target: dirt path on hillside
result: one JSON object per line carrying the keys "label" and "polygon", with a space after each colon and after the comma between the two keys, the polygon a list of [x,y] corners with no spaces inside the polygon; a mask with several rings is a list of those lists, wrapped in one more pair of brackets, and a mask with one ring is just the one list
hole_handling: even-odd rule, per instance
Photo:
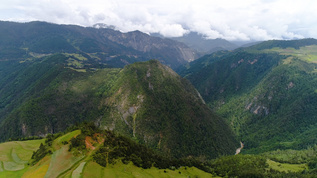
{"label": "dirt path on hillside", "polygon": [[241,147],[237,149],[235,155],[239,154],[243,148],[244,146],[244,145],[240,140],[240,143]]}

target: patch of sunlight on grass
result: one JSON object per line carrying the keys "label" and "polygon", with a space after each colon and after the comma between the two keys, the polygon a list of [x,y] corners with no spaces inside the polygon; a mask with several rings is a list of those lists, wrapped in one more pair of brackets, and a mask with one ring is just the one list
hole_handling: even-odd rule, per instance
{"label": "patch of sunlight on grass", "polygon": [[105,168],[94,162],[90,161],[86,165],[83,172],[83,177],[133,177],[140,178],[145,177],[143,178],[154,177],[189,177],[214,177],[210,174],[205,172],[194,167],[182,167],[178,169],[173,170],[167,169],[160,169],[153,167],[149,169],[145,169],[137,167],[131,162],[128,164],[124,164],[120,161],[113,165],[109,165]]}
{"label": "patch of sunlight on grass", "polygon": [[[300,47],[300,49],[288,48],[285,49],[281,48],[274,48],[266,50],[263,51],[270,52],[277,52],[281,54],[282,55],[291,55],[297,57],[302,60],[307,61],[305,62],[317,63],[317,45],[310,45],[312,46],[308,46]],[[285,62],[289,61],[287,60],[283,61]]]}
{"label": "patch of sunlight on grass", "polygon": [[80,54],[72,53],[63,53],[68,57],[72,57],[76,58],[81,61],[85,61],[88,60],[88,59]]}
{"label": "patch of sunlight on grass", "polygon": [[275,170],[282,172],[284,171],[285,172],[297,172],[302,171],[306,169],[307,169],[307,165],[305,164],[295,164],[281,163],[273,161],[269,159],[268,158],[267,162],[269,165],[269,167]]}

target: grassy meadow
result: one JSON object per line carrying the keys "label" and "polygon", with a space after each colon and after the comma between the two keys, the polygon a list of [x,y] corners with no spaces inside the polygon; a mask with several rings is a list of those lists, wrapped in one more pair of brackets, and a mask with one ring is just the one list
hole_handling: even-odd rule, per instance
{"label": "grassy meadow", "polygon": [[49,177],[70,177],[74,178],[85,177],[189,177],[212,177],[212,175],[194,167],[183,167],[174,170],[168,169],[165,170],[156,168],[144,169],[136,166],[131,162],[127,164],[124,164],[118,159],[115,164],[108,165],[107,167],[103,167],[91,160],[89,152],[87,156],[75,156],[70,152],[68,150],[68,144],[62,144],[70,141],[70,139],[77,136],[82,132],[79,130],[75,130],[59,137],[53,141],[52,146],[54,151],[52,155],[47,155],[33,166],[30,166],[28,163],[32,156],[33,152],[37,150],[42,142],[43,145],[46,139],[23,141],[17,141],[2,143],[0,145],[0,178],[15,177],[21,177],[26,178],[30,177],[34,178]]}
{"label": "grassy meadow", "polygon": [[[47,155],[34,165],[30,164],[29,165],[33,152],[39,148],[40,144],[49,144],[43,139],[39,140],[21,141],[15,141],[3,143],[0,144],[0,178],[5,177],[21,177],[25,178],[60,177],[74,178],[89,177],[109,177],[113,178],[126,177],[144,178],[151,177],[216,177],[215,175],[230,175],[229,173],[237,166],[239,171],[247,169],[248,166],[258,164],[257,160],[258,158],[254,155],[246,155],[232,156],[220,158],[212,164],[209,164],[216,174],[213,175],[203,171],[195,167],[183,166],[179,168],[171,167],[167,169],[160,169],[153,167],[146,169],[134,165],[133,162],[127,162],[123,163],[120,158],[109,164],[105,167],[103,167],[94,161],[92,156],[99,148],[98,144],[95,150],[92,149],[87,151],[86,153],[75,156],[73,151],[69,151],[69,148],[72,138],[79,136],[84,131],[76,130],[63,135],[55,137],[51,144],[52,154]],[[277,159],[279,155],[283,156],[285,153],[274,152],[266,154],[263,164],[268,165],[257,171],[267,171],[266,175],[270,175],[269,171],[274,170],[273,174],[286,173],[284,174],[293,173],[298,174],[305,170],[309,170],[307,163],[306,165],[307,160],[302,163],[293,164],[278,162]],[[314,149],[312,148],[296,154],[300,154],[309,156]],[[228,169],[228,165],[226,161],[232,162],[234,166]],[[268,157],[277,158],[273,160]],[[224,170],[224,172],[220,174],[219,172]],[[286,157],[292,160],[292,157]],[[287,152],[295,152],[291,150]]]}
{"label": "grassy meadow", "polygon": [[126,177],[137,178],[160,177],[164,178],[175,177],[214,177],[210,174],[205,172],[194,167],[182,167],[174,170],[166,169],[167,170],[155,168],[153,167],[149,169],[144,169],[137,167],[131,163],[127,164],[124,164],[120,161],[113,165],[110,165],[106,167],[105,168],[96,163],[91,161],[87,163],[82,173],[83,177],[109,177],[113,178]]}
{"label": "grassy meadow", "polygon": [[40,140],[19,141],[15,141],[3,143],[0,144],[0,177],[22,177],[22,176],[28,169],[27,163],[31,158],[33,151],[36,151],[40,145],[40,144],[44,142],[44,138]]}
{"label": "grassy meadow", "polygon": [[300,59],[304,60],[304,61],[313,63],[317,63],[317,45],[310,45],[312,46],[308,46],[300,47],[299,49],[289,48],[291,47],[287,48],[283,49],[284,48],[273,48],[265,51],[273,52],[277,52],[283,55],[289,55],[297,57]]}
{"label": "grassy meadow", "polygon": [[273,161],[268,159],[267,162],[269,166],[269,168],[276,170],[280,172],[299,172],[304,170],[307,169],[307,165],[305,164],[295,164],[281,163]]}

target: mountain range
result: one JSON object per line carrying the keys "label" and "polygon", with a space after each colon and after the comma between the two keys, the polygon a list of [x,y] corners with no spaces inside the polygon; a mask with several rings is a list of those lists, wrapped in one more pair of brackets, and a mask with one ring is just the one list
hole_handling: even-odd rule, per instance
{"label": "mountain range", "polygon": [[106,65],[101,65],[82,53],[69,53],[65,51],[61,53],[50,54],[22,59],[9,59],[0,61],[1,77],[0,132],[1,140],[18,137],[26,137],[35,135],[42,136],[62,131],[75,124],[85,121],[95,122],[99,127],[116,131],[150,147],[165,152],[174,157],[195,156],[205,156],[211,158],[224,154],[233,153],[238,144],[232,132],[223,119],[217,116],[207,107],[197,91],[187,80],[181,78],[170,68],[156,60],[128,65],[122,69],[116,68],[110,68]]}
{"label": "mountain range", "polygon": [[72,25],[58,25],[45,22],[40,22],[18,23],[0,21],[0,36],[1,40],[0,45],[1,49],[0,60],[20,59],[37,56],[41,56],[56,53],[80,53],[96,63],[103,65],[107,65],[110,67],[120,67],[138,61],[145,61],[151,59],[157,59],[164,64],[174,68],[193,60],[198,57],[194,50],[181,43],[168,39],[153,37],[139,31],[130,32],[126,33],[122,33],[111,28],[101,28],[83,27]]}
{"label": "mountain range", "polygon": [[[178,170],[170,175],[185,174],[190,177],[197,174],[206,176],[249,177],[302,177],[315,175],[317,170],[316,152],[317,120],[316,110],[317,106],[317,73],[317,39],[287,40],[272,40],[237,48],[221,39],[203,41],[199,34],[192,34],[175,40],[150,36],[139,31],[124,33],[100,24],[93,27],[83,27],[72,25],[59,25],[43,22],[17,23],[0,21],[0,141],[12,141],[0,144],[0,177],[42,175],[40,176],[96,176],[92,170],[105,177],[111,171],[116,175],[128,176],[136,174],[159,175]],[[227,50],[210,51],[213,42]],[[116,166],[129,171],[122,175]],[[64,167],[58,167],[58,162],[65,162]],[[200,58],[200,54],[212,52]],[[234,156],[237,148],[241,152]]]}

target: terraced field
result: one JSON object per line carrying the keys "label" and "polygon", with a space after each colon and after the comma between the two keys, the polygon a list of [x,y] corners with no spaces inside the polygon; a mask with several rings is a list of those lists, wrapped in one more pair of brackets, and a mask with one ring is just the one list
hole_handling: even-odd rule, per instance
{"label": "terraced field", "polygon": [[30,160],[33,153],[33,151],[37,150],[40,144],[44,142],[44,139],[40,140],[22,141],[18,141],[8,142],[0,144],[0,177],[21,177],[28,169],[28,165],[27,167],[28,160]]}
{"label": "terraced field", "polygon": [[32,167],[27,164],[30,159],[31,159],[33,152],[39,148],[40,144],[45,142],[44,140],[20,141],[9,142],[0,144],[0,178],[5,177],[5,178],[10,177],[36,178],[49,177],[70,177],[74,178],[87,177],[198,177],[212,177],[212,175],[198,169],[194,167],[188,168],[183,167],[179,169],[173,170],[168,169],[166,170],[158,169],[153,167],[150,169],[143,169],[136,166],[132,163],[124,164],[120,161],[113,165],[103,167],[92,161],[90,157],[93,150],[85,156],[75,156],[70,152],[68,150],[68,145],[64,145],[63,143],[68,142],[71,138],[75,137],[81,133],[79,129],[57,138],[52,145],[54,150],[53,154],[45,157],[33,166]]}
{"label": "terraced field", "polygon": [[[88,149],[86,154],[82,155],[76,156],[71,152],[68,151],[70,145],[65,142],[69,142],[73,138],[78,136],[81,132],[80,130],[76,130],[61,136],[55,139],[52,144],[53,154],[46,156],[33,166],[28,165],[28,163],[31,159],[33,152],[37,150],[41,143],[45,143],[44,139],[40,140],[24,141],[14,141],[0,144],[0,178],[5,177],[39,178],[48,177],[66,177],[70,178],[93,177],[134,177],[138,178],[157,177],[214,177],[214,176],[194,167],[185,167],[166,169],[160,169],[153,167],[149,169],[145,169],[136,166],[131,162],[127,164],[122,163],[120,159],[116,160],[114,164],[110,164],[105,167],[103,167],[93,161],[92,157],[93,153],[100,148],[101,143],[95,143],[95,149]],[[280,163],[267,158],[268,167],[265,169],[272,169],[281,172],[301,172],[304,170],[308,170],[307,164],[292,164]]]}

